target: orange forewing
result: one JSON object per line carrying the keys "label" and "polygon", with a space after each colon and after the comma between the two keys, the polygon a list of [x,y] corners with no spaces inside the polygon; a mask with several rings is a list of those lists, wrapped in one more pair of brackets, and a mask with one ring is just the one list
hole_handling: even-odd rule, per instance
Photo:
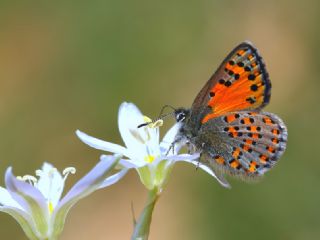
{"label": "orange forewing", "polygon": [[269,102],[270,96],[271,84],[262,59],[255,48],[250,43],[246,42],[241,44],[232,51],[223,62],[215,74],[210,79],[196,98],[193,104],[193,108],[197,108],[207,106],[212,110],[203,117],[202,123],[206,122],[210,119],[214,118],[229,112],[245,110],[253,110],[261,108]]}

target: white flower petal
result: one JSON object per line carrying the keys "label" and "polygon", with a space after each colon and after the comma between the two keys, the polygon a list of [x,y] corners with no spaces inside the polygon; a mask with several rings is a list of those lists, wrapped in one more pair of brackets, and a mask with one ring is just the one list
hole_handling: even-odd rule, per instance
{"label": "white flower petal", "polygon": [[181,123],[175,123],[167,132],[163,138],[161,144],[160,142],[160,146],[163,150],[163,152],[167,152],[171,146],[175,139],[175,135],[176,136],[178,132],[181,127]]}
{"label": "white flower petal", "polygon": [[52,217],[52,221],[53,226],[51,226],[54,231],[52,236],[58,236],[62,232],[66,216],[71,207],[81,199],[90,194],[99,188],[105,179],[110,175],[112,170],[117,164],[121,157],[122,156],[110,156],[110,159],[104,161],[100,161],[91,171],[78,181],[64,197],[59,203],[57,207],[54,211]]}
{"label": "white flower petal", "polygon": [[36,182],[36,187],[40,190],[44,197],[51,203],[54,209],[60,198],[64,188],[64,180],[63,178],[57,169],[52,165],[48,163],[44,163],[41,170],[37,172],[39,173],[39,179],[37,183]]}
{"label": "white flower petal", "polygon": [[[216,179],[223,187],[227,188],[231,188],[231,186],[227,180],[226,180],[222,174],[218,174],[218,173],[213,171],[213,169],[212,169],[207,166],[203,164],[200,164],[199,167],[203,170],[205,171]],[[193,164],[196,165],[198,164]]]}
{"label": "white flower petal", "polygon": [[[140,136],[138,127],[137,126],[142,123],[144,123],[144,119],[142,114],[140,111],[134,104],[125,102],[123,103],[122,103],[119,109],[118,118],[118,125],[120,134],[122,138],[122,139],[127,147],[128,148],[134,149],[136,147],[142,144],[144,139]],[[140,143],[137,141],[141,141]]]}
{"label": "white flower petal", "polygon": [[139,168],[144,166],[148,164],[148,162],[144,161],[140,161],[129,159],[122,159],[119,161],[119,165],[123,167],[124,168],[130,169],[133,168]]}
{"label": "white flower petal", "polygon": [[189,161],[187,162],[193,161],[197,159],[199,159],[200,155],[199,153],[195,153],[193,154],[182,154],[169,156],[165,157],[170,160],[177,161]]}
{"label": "white flower petal", "polygon": [[181,127],[181,123],[177,123],[172,127],[170,128],[162,140],[162,141],[160,144],[161,152],[162,154],[171,155],[177,154],[180,150],[183,145],[184,144],[180,142],[174,143],[175,139],[175,138]]}
{"label": "white flower petal", "polygon": [[134,161],[144,161],[145,158],[149,156],[156,156],[160,155],[159,140],[159,132],[158,128],[153,128],[146,126],[139,128],[138,129],[138,125],[145,122],[145,118],[140,111],[134,104],[125,102],[120,106],[119,110],[118,119],[119,131],[124,142],[127,148],[129,158]]}
{"label": "white flower petal", "polygon": [[14,200],[11,196],[7,189],[0,187],[0,206],[3,206],[16,208],[22,210],[24,209],[19,205],[19,203]]}
{"label": "white flower petal", "polygon": [[124,169],[115,174],[105,179],[101,185],[100,184],[99,189],[104,188],[113,184],[114,184],[124,177],[125,175],[128,171],[128,169]]}
{"label": "white flower petal", "polygon": [[[121,168],[129,169],[134,168],[139,168],[144,166],[148,163],[144,161],[134,161],[130,159],[120,159],[118,163],[119,166],[121,166]],[[110,155],[101,155],[100,158],[100,160],[107,161],[110,159]]]}
{"label": "white flower petal", "polygon": [[82,141],[86,144],[94,148],[105,151],[109,152],[123,155],[127,156],[128,154],[127,149],[117,144],[115,144],[105,141],[92,137],[84,133],[79,130],[77,130],[76,133],[77,135],[80,139]]}
{"label": "white flower petal", "polygon": [[213,171],[213,169],[212,169],[198,161],[187,159],[176,160],[178,161],[182,161],[190,163],[200,168],[216,179],[222,186],[227,188],[231,188],[230,184],[228,182],[223,176],[222,174],[219,174]]}
{"label": "white flower petal", "polygon": [[162,155],[156,158],[152,163],[152,165],[158,165],[161,161],[165,160],[168,161],[168,164],[172,164],[172,162],[190,160],[195,160],[199,158],[200,156],[200,154],[199,153],[196,153],[192,154],[186,154],[170,155],[171,154],[166,155]]}
{"label": "white flower petal", "polygon": [[23,181],[17,179],[12,173],[12,169],[10,166],[5,173],[5,181],[6,187],[8,191],[14,200],[18,202],[24,210],[26,212],[31,215],[35,223],[36,227],[42,236],[46,235],[48,229],[48,225],[49,213],[47,203],[41,192],[36,188],[30,184]]}
{"label": "white flower petal", "polygon": [[8,206],[0,206],[0,211],[8,214],[12,216],[19,224],[22,228],[25,233],[30,240],[37,240],[41,239],[41,238],[40,234],[36,231],[35,224],[34,226],[33,220],[29,215],[20,209]]}
{"label": "white flower petal", "polygon": [[124,142],[127,148],[135,147],[137,143],[138,144],[143,144],[149,141],[154,141],[159,142],[159,135],[158,128],[151,128],[147,126],[138,128],[138,125],[145,123],[145,117],[135,105],[131,103],[124,102],[120,105],[118,116],[118,123],[119,131]]}

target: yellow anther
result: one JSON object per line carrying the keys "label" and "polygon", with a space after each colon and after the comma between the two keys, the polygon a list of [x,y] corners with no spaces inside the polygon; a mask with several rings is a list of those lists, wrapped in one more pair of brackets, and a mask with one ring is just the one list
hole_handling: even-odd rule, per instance
{"label": "yellow anther", "polygon": [[163,120],[161,119],[156,120],[155,122],[150,119],[149,117],[145,116],[143,116],[144,122],[149,124],[147,126],[151,128],[155,128],[159,127],[163,125]]}
{"label": "yellow anther", "polygon": [[145,116],[143,116],[143,119],[145,123],[152,122],[152,121],[149,117]]}
{"label": "yellow anther", "polygon": [[155,128],[159,127],[163,125],[163,120],[162,119],[158,119],[157,121],[152,123],[148,126],[150,126],[150,128]]}
{"label": "yellow anther", "polygon": [[151,163],[155,160],[155,156],[151,155],[147,155],[149,156],[145,156],[144,160],[149,163]]}

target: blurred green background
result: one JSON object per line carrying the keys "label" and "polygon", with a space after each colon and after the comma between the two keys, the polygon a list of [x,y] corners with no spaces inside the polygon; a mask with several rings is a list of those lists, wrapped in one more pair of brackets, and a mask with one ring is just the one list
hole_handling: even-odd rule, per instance
{"label": "blurred green background", "polygon": [[[284,119],[289,129],[288,148],[278,165],[258,184],[249,184],[230,179],[233,189],[224,189],[208,175],[186,164],[176,164],[168,186],[155,209],[150,239],[154,240],[167,239],[282,239],[320,239],[320,193],[318,184],[320,180],[320,160],[318,154],[320,132],[316,124],[320,116],[319,106],[320,52],[320,6],[317,0],[301,1],[211,1],[207,0],[169,1],[120,0],[116,1],[91,0],[91,1],[0,1],[0,173],[2,177],[7,166],[13,166],[15,175],[31,174],[45,161],[49,161],[61,170],[68,166],[75,166],[79,172],[68,179],[68,188],[97,162],[101,152],[90,148],[81,143],[74,134],[76,129],[80,129],[94,136],[121,144],[117,126],[117,114],[119,105],[124,101],[135,102],[146,115],[155,117],[163,105],[190,106],[195,96],[212,73],[231,49],[243,40],[251,40],[259,49],[265,60],[273,85],[271,102],[266,110],[276,113]],[[76,239],[129,239],[132,229],[131,201],[137,214],[141,211],[147,194],[133,170],[118,184],[98,192],[83,200],[70,211],[61,240]],[[23,232],[10,216],[0,213],[0,239],[25,239]],[[162,133],[173,123],[168,121]],[[5,185],[1,176],[0,185]]]}

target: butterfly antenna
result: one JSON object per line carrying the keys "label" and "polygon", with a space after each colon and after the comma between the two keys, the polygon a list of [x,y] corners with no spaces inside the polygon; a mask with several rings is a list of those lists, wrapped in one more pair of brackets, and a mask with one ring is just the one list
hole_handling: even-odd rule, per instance
{"label": "butterfly antenna", "polygon": [[176,108],[172,107],[174,106],[168,105],[164,105],[161,110],[159,114],[158,119],[161,118],[161,117],[163,113],[166,108],[170,108],[174,111],[176,111]]}
{"label": "butterfly antenna", "polygon": [[[176,110],[175,108],[169,105],[164,105],[161,110],[159,115],[158,118],[155,119],[149,122],[143,123],[137,126],[137,128],[140,128],[156,122],[160,120],[162,120],[167,117],[173,115],[174,115],[174,114]],[[175,111],[165,114],[163,114],[164,110],[169,107]]]}

